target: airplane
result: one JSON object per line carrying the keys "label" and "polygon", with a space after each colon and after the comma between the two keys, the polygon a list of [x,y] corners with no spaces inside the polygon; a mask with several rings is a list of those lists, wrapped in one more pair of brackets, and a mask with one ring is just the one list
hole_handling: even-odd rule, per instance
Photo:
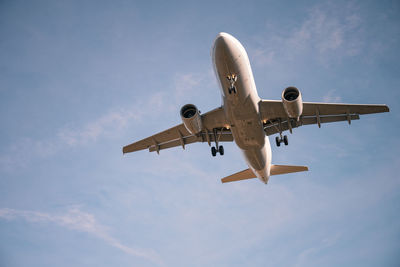
{"label": "airplane", "polygon": [[[267,185],[270,176],[295,172],[308,171],[308,167],[304,166],[278,165],[271,164],[271,148],[268,136],[279,134],[275,139],[276,144],[279,148],[281,143],[288,145],[287,135],[281,135],[285,131],[292,133],[293,129],[305,125],[316,124],[321,128],[321,124],[342,121],[347,121],[350,125],[352,120],[359,120],[359,115],[376,113],[389,112],[389,107],[385,105],[329,103],[303,102],[300,90],[293,86],[285,88],[281,95],[281,100],[262,100],[258,95],[248,56],[245,49],[239,41],[230,34],[222,32],[217,35],[212,48],[212,57],[215,74],[219,82],[223,105],[202,115],[194,104],[186,104],[180,110],[182,123],[166,130],[123,147],[123,154],[145,149],[159,154],[160,150],[180,146],[184,149],[186,145],[197,142],[207,142],[211,149],[212,156],[224,155],[224,147],[219,143],[234,141],[241,150],[249,168],[221,179],[222,183],[230,182],[254,178],[258,178]],[[216,146],[211,146],[212,142]]]}

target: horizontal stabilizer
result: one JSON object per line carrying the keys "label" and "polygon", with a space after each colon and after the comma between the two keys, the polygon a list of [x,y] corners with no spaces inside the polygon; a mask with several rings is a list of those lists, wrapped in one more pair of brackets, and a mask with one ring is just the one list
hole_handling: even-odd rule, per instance
{"label": "horizontal stabilizer", "polygon": [[[308,171],[308,167],[306,166],[302,166],[280,165],[271,165],[270,173],[271,177],[273,175],[277,175],[291,173],[297,172]],[[236,181],[249,179],[256,178],[256,176],[251,169],[248,169],[241,171],[221,179],[222,183],[232,182]]]}
{"label": "horizontal stabilizer", "polygon": [[271,165],[270,174],[271,175],[277,175],[291,173],[297,172],[308,171],[308,167],[306,166],[299,166],[281,165]]}
{"label": "horizontal stabilizer", "polygon": [[247,169],[245,170],[244,170],[226,177],[221,179],[222,183],[237,181],[242,180],[256,178],[256,176],[252,171],[251,169]]}

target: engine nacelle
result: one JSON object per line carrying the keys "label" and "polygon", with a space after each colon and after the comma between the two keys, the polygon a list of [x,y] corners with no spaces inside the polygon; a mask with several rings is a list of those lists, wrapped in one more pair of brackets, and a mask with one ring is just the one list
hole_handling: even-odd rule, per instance
{"label": "engine nacelle", "polygon": [[186,104],[181,108],[180,113],[183,123],[188,131],[192,134],[197,134],[201,132],[203,127],[202,126],[202,119],[199,111],[195,105],[191,104]]}
{"label": "engine nacelle", "polygon": [[302,97],[300,91],[295,87],[287,87],[282,93],[282,101],[285,111],[289,117],[290,118],[294,118],[298,119],[302,115],[303,107]]}

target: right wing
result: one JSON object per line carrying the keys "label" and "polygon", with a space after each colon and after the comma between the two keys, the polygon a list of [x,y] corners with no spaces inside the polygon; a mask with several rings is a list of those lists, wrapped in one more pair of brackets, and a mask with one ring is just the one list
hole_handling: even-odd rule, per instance
{"label": "right wing", "polygon": [[[319,115],[323,116],[330,115],[355,114],[361,115],[385,112],[389,112],[388,106],[379,104],[354,104],[332,103],[305,102],[304,102],[303,103],[303,111],[302,116],[315,116],[318,109]],[[288,116],[285,111],[281,100],[260,100],[260,111],[263,118],[264,119],[278,118],[279,117],[284,118]]]}
{"label": "right wing", "polygon": [[299,120],[288,118],[283,106],[282,101],[278,100],[263,100],[259,102],[261,117],[264,122],[265,131],[268,136],[283,131],[289,130],[303,125],[318,124],[319,127],[323,123],[327,123],[341,121],[346,121],[350,124],[352,120],[358,120],[360,115],[386,112],[390,112],[388,106],[384,105],[358,104],[325,103],[307,102],[303,102],[303,112]]}
{"label": "right wing", "polygon": [[[217,139],[220,142],[234,141],[230,130],[226,129],[227,121],[223,109],[220,107],[202,115],[203,130],[198,135],[192,135],[186,128],[183,123],[171,128],[123,147],[123,154],[127,153],[147,149],[151,152],[155,151],[159,152],[160,150],[178,146],[185,148],[185,145],[197,142],[208,142],[209,144]],[[215,134],[213,130],[217,130],[218,134]]]}

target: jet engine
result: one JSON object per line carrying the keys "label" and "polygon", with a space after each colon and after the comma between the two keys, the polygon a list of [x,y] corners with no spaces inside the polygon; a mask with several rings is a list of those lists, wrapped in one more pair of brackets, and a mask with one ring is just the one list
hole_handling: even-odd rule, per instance
{"label": "jet engine", "polygon": [[195,105],[191,104],[186,104],[181,108],[180,113],[183,123],[188,131],[192,134],[197,134],[201,132],[203,127],[202,126],[202,119],[200,113],[200,112]]}
{"label": "jet engine", "polygon": [[282,101],[285,111],[289,117],[290,118],[294,118],[298,119],[301,115],[303,110],[303,106],[302,97],[300,91],[295,87],[287,87],[282,93]]}

